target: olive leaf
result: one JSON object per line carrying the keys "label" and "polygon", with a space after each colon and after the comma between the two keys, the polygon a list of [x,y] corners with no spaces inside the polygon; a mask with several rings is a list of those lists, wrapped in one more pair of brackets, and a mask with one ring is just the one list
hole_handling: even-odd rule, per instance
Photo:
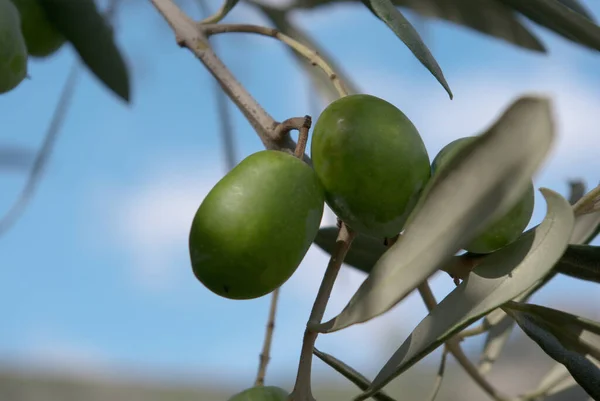
{"label": "olive leaf", "polygon": [[570,245],[565,252],[558,263],[557,263],[555,268],[557,272],[579,279],[600,283],[600,246],[578,245]]}
{"label": "olive leaf", "polygon": [[[262,11],[262,12],[270,21],[276,29],[288,36],[293,38],[314,50],[319,54],[336,73],[336,74],[345,85],[345,88],[349,94],[354,94],[359,93],[359,90],[346,73],[332,59],[325,50],[320,47],[316,41],[289,20],[286,11],[270,7],[253,1],[248,1],[252,4]],[[300,55],[292,49],[287,47],[298,63],[309,76],[314,86],[327,105],[328,104],[339,98],[339,94],[332,84],[330,78],[320,70],[310,63],[305,57]]]}
{"label": "olive leaf", "polygon": [[526,334],[539,345],[546,354],[566,367],[573,378],[593,399],[600,400],[600,369],[598,361],[600,352],[600,324],[574,315],[537,305],[509,302],[503,308],[517,323]]}
{"label": "olive leaf", "polygon": [[[352,243],[352,245],[349,250],[344,259],[344,263],[368,274],[371,270],[377,261],[387,249],[382,240],[358,233]],[[314,241],[319,247],[330,254],[334,252],[337,237],[339,229],[336,227],[325,227],[320,229]]]}
{"label": "olive leaf", "polygon": [[545,157],[554,138],[554,126],[549,99],[524,96],[512,103],[486,133],[479,136],[464,149],[464,157],[452,159],[445,170],[430,179],[414,210],[409,217],[402,236],[378,261],[369,275],[340,314],[328,322],[310,325],[312,329],[321,332],[330,332],[367,321],[386,312],[403,299],[420,284],[450,260],[452,256],[482,230],[488,222],[507,211],[531,183],[531,178]]}
{"label": "olive leaf", "polygon": [[600,50],[600,27],[587,17],[576,11],[572,7],[574,2],[571,2],[571,7],[558,0],[499,0],[521,13],[532,21],[550,29],[562,36],[570,40],[595,50]]}
{"label": "olive leaf", "polygon": [[239,0],[224,0],[223,4],[219,9],[214,15],[209,17],[202,21],[202,23],[215,23],[219,22],[226,17],[229,12],[236,6]]}
{"label": "olive leaf", "polygon": [[[573,231],[569,242],[569,246],[563,255],[565,264],[562,264],[563,258],[554,266],[552,273],[514,301],[521,302],[526,302],[531,296],[559,273],[576,276],[585,280],[596,281],[597,278],[590,249],[582,252],[586,252],[587,257],[582,256],[579,262],[575,260],[579,250],[578,245],[590,243],[597,234],[600,227],[600,212],[590,214],[576,215]],[[480,359],[479,369],[481,373],[487,373],[501,352],[515,324],[514,320],[507,316],[502,309],[497,309],[484,318],[484,325],[493,327],[497,325],[501,326],[490,330],[487,335]],[[578,263],[586,263],[586,266],[579,266]],[[572,207],[576,211],[576,204]],[[573,199],[573,193],[569,198]]]}
{"label": "olive leaf", "polygon": [[577,383],[573,378],[566,367],[563,364],[556,362],[546,375],[544,375],[537,388],[534,392],[542,396],[549,396],[556,394],[576,385]]}
{"label": "olive leaf", "polygon": [[361,0],[373,13],[377,17],[383,21],[398,37],[409,49],[418,60],[425,66],[444,88],[447,92],[451,99],[454,97],[448,84],[440,67],[428,48],[423,42],[419,34],[416,30],[390,0]]}
{"label": "olive leaf", "polygon": [[[357,386],[363,391],[369,387],[370,381],[360,373],[340,360],[326,353],[322,352],[315,348],[313,350],[313,354]],[[379,392],[373,395],[373,398],[379,401],[393,401],[395,400],[383,392]]]}
{"label": "olive leaf", "polygon": [[98,9],[94,0],[39,0],[49,19],[56,28],[73,46],[81,59],[95,76],[113,92],[126,102],[130,102],[130,83],[128,70],[124,60],[115,42],[112,29]]}
{"label": "olive leaf", "polygon": [[[521,22],[518,15],[511,8],[496,0],[454,0],[450,3],[446,0],[392,0],[396,6],[405,7],[425,17],[441,19],[473,30],[479,33],[490,36],[529,50],[546,53],[546,49],[538,37]],[[356,0],[297,0],[293,6],[297,8],[310,8],[342,2],[352,2]]]}
{"label": "olive leaf", "polygon": [[567,200],[557,193],[542,187],[541,191],[548,206],[547,214],[541,224],[525,232],[519,239],[485,258],[471,273],[467,280],[465,280],[449,294],[423,319],[375,377],[370,388],[356,400],[365,400],[373,391],[377,391],[456,334],[489,312],[520,295],[548,273],[554,264],[559,259],[567,245],[574,220],[573,212]]}

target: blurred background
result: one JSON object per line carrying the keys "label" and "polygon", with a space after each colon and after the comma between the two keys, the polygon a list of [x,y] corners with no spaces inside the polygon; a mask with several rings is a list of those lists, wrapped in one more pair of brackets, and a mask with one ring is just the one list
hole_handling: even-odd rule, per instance
{"label": "blurred background", "polygon": [[[211,187],[228,171],[214,80],[189,51],[179,48],[169,27],[148,0],[121,0],[116,19],[116,38],[130,70],[133,100],[127,106],[81,67],[72,103],[36,191],[20,218],[0,238],[0,401],[93,400],[223,400],[254,383],[270,297],[247,301],[226,300],[208,291],[192,275],[186,239],[194,213]],[[523,19],[548,48],[548,53],[533,52],[450,22],[424,18],[409,9],[401,9],[421,34],[443,70],[455,96],[453,101],[400,41],[359,2],[341,2],[317,8],[294,11],[290,19],[319,42],[361,91],[381,97],[398,106],[418,127],[432,159],[443,146],[456,138],[477,134],[490,125],[510,102],[523,93],[539,93],[552,96],[559,138],[534,184],[568,195],[568,180],[581,179],[591,188],[600,182],[599,134],[600,85],[599,54]],[[327,102],[316,94],[310,80],[284,45],[270,38],[244,34],[227,34],[211,39],[219,55],[243,84],[276,120],[308,114],[315,120]],[[68,44],[49,59],[29,61],[29,78],[15,90],[0,97],[0,145],[23,150],[21,161],[38,151],[76,54]],[[392,311],[368,323],[318,337],[317,348],[337,356],[371,379],[427,312],[419,297],[413,295]],[[292,390],[303,332],[328,256],[314,245],[293,277],[282,288],[267,383]],[[513,331],[507,349],[489,376],[493,384],[513,395],[533,388],[553,363],[518,329]],[[600,320],[600,292],[596,285],[560,275],[532,298],[533,302]],[[398,400],[424,400],[434,382],[441,351],[437,350],[388,386],[387,393]],[[361,391],[316,358],[313,383],[319,400],[347,400]],[[238,109],[229,103],[229,123],[234,139],[230,154],[236,162],[264,147]],[[440,400],[483,400],[488,399],[449,357]],[[10,209],[25,184],[31,165],[0,170],[0,217]],[[337,315],[366,276],[345,266],[337,282],[325,318]],[[241,1],[223,22],[251,23],[270,26],[270,22],[250,4]],[[451,278],[440,273],[430,283],[439,301],[454,287]],[[462,344],[476,363],[484,341],[481,335]],[[177,2],[195,19],[203,16],[197,0]],[[538,192],[532,226],[540,222],[547,208]],[[586,400],[584,393],[575,388],[555,399]],[[600,16],[600,3],[591,0],[583,2],[595,16]],[[335,225],[335,217],[327,210],[322,226]],[[205,1],[212,14],[222,1]],[[282,0],[262,1],[277,8],[288,3]]]}

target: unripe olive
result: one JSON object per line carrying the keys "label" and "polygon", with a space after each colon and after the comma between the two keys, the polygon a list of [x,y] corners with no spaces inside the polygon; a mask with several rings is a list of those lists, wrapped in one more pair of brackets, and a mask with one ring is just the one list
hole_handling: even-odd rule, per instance
{"label": "unripe olive", "polygon": [[242,161],[215,185],[203,201],[195,214],[189,235],[189,248],[193,271],[198,280],[217,295],[232,299],[248,299],[260,297],[273,291],[290,278],[304,257],[316,236],[323,215],[324,203],[323,189],[316,175],[310,166],[292,155],[279,151],[265,150],[253,154]]}
{"label": "unripe olive", "polygon": [[[463,249],[473,253],[485,254],[493,252],[513,242],[520,236],[527,226],[532,216],[534,208],[534,187],[532,182],[523,195],[506,214],[489,223],[484,230]],[[475,139],[475,137],[464,137],[451,142],[444,147],[433,160],[432,167],[432,173],[434,174],[447,166],[449,161],[460,154],[461,150]]]}
{"label": "unripe olive", "polygon": [[0,93],[5,93],[13,89],[21,83],[27,74],[27,64],[28,56],[25,41],[21,31],[21,18],[17,9],[10,0],[0,0]]}
{"label": "unripe olive", "polygon": [[231,397],[228,401],[287,401],[289,394],[287,391],[281,388],[273,386],[256,386],[243,391]]}
{"label": "unripe olive", "polygon": [[376,237],[392,237],[401,232],[406,221],[431,175],[429,157],[421,137],[412,122],[397,108],[389,102],[371,95],[359,94],[342,97],[328,105],[319,117],[314,129],[311,146],[311,156],[314,168],[325,189],[327,203],[337,216],[357,232]]}
{"label": "unripe olive", "polygon": [[22,25],[21,27],[29,55],[42,58],[50,55],[57,51],[65,42],[65,38],[56,29],[47,18],[44,10],[37,0],[12,0],[15,5],[18,9],[21,15]]}

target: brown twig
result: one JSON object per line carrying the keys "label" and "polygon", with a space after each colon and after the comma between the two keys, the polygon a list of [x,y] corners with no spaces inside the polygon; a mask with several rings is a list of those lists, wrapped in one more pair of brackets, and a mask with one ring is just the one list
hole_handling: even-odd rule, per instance
{"label": "brown twig", "polygon": [[[445,343],[448,350],[471,378],[492,398],[497,401],[505,401],[509,399],[502,395],[482,376],[464,353],[460,345],[458,335],[450,339]],[[427,281],[425,281],[417,288],[429,312],[438,304],[433,293]]]}
{"label": "brown twig", "polygon": [[[322,319],[335,281],[344,259],[356,235],[357,234],[342,222],[337,238],[335,248],[327,267],[312,309],[308,323],[320,323]],[[314,401],[311,388],[311,378],[312,358],[314,346],[318,333],[311,330],[307,327],[304,334],[297,376],[294,388],[289,399],[293,401]]]}
{"label": "brown twig", "polygon": [[266,373],[267,366],[270,360],[270,350],[274,331],[277,306],[280,288],[277,288],[272,292],[268,319],[267,323],[262,351],[259,358],[260,359],[259,366],[255,383],[256,386],[263,386]]}
{"label": "brown twig", "polygon": [[329,64],[321,57],[319,53],[300,42],[284,34],[277,29],[248,24],[200,24],[200,28],[208,38],[212,35],[224,33],[250,33],[257,34],[274,38],[282,42],[287,45],[309,61],[312,65],[320,68],[328,77],[340,96],[348,96],[348,91],[347,86],[342,81]]}

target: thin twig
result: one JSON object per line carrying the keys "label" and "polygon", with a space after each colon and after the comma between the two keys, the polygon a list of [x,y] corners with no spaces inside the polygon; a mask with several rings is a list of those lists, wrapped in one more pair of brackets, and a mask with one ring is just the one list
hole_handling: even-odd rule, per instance
{"label": "thin twig", "polygon": [[[225,161],[226,171],[229,171],[235,167],[238,161],[234,137],[234,130],[232,124],[230,110],[228,102],[228,98],[217,81],[214,81],[214,92],[217,105],[220,127],[220,136],[223,142],[223,149]],[[202,16],[209,15],[210,11],[206,2],[206,0],[197,0],[197,4]],[[217,51],[217,47],[213,44],[213,50]]]}
{"label": "thin twig", "polygon": [[210,24],[208,25],[202,24],[201,28],[207,37],[217,34],[224,33],[252,33],[270,37],[277,39],[289,46],[294,50],[304,57],[314,66],[318,66],[328,77],[338,92],[340,96],[348,96],[348,91],[346,86],[328,63],[320,56],[318,52],[312,49],[300,42],[284,34],[277,29],[248,24]]}
{"label": "thin twig", "polygon": [[259,366],[255,383],[256,386],[260,386],[264,385],[267,366],[270,360],[270,351],[273,335],[275,324],[275,319],[279,294],[280,289],[278,288],[272,292],[269,312],[262,351],[259,358],[260,359]]}
{"label": "thin twig", "polygon": [[[312,309],[308,323],[313,323],[317,324],[321,322],[335,281],[344,259],[356,235],[357,234],[342,222],[337,238],[335,248],[327,267]],[[311,388],[311,378],[312,358],[314,346],[318,333],[311,330],[307,327],[305,330],[296,380],[294,388],[289,399],[293,401],[314,401]]]}
{"label": "thin twig", "polygon": [[444,375],[446,362],[448,352],[448,347],[444,346],[438,371],[431,395],[429,399],[430,401],[434,401],[438,394],[442,384]]}
{"label": "thin twig", "polygon": [[0,221],[0,236],[5,233],[17,220],[34,194],[46,164],[51,154],[59,134],[65,117],[69,109],[70,102],[76,87],[76,81],[79,71],[79,61],[75,61],[72,66],[67,79],[64,85],[52,119],[48,128],[42,145],[37,154],[25,186],[16,201],[6,214]]}
{"label": "thin twig", "polygon": [[[447,341],[446,345],[449,351],[472,379],[492,398],[497,401],[505,401],[509,399],[502,395],[482,376],[464,353],[456,336]],[[438,304],[431,289],[426,280],[417,288],[429,312]]]}

